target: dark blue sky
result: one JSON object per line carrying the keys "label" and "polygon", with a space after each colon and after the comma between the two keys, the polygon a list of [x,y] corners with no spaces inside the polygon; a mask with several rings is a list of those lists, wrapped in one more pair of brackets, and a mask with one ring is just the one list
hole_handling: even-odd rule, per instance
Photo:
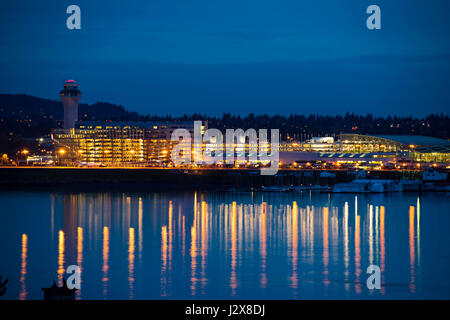
{"label": "dark blue sky", "polygon": [[[206,113],[216,115],[225,112],[245,114],[250,113],[314,113],[341,114],[346,112],[407,115],[424,115],[433,112],[449,113],[450,93],[450,0],[397,0],[393,1],[331,0],[327,1],[273,0],[150,0],[134,1],[95,0],[47,1],[1,0],[0,5],[0,93],[25,93],[56,100],[64,79],[77,79],[83,94],[83,102],[105,101],[120,104],[142,113],[161,114]],[[82,30],[70,32],[66,27],[66,7],[71,4],[80,5],[82,13]],[[382,13],[382,30],[367,30],[365,9],[371,4],[380,5]]]}

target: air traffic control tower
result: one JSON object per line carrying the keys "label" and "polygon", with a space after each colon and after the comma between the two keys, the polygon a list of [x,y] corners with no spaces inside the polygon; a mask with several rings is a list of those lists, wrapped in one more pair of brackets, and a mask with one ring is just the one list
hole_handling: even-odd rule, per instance
{"label": "air traffic control tower", "polygon": [[64,129],[74,128],[76,120],[78,122],[78,104],[81,97],[81,91],[78,90],[78,83],[74,80],[67,80],[64,84],[64,89],[60,91],[60,97],[64,107]]}

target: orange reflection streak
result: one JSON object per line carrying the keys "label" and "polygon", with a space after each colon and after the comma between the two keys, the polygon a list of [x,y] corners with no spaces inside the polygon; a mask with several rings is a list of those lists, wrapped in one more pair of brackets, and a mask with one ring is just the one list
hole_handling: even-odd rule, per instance
{"label": "orange reflection streak", "polygon": [[237,213],[236,202],[232,202],[232,208],[231,231],[231,269],[230,286],[232,290],[232,295],[236,294],[237,282],[236,274],[237,256]]}
{"label": "orange reflection streak", "polygon": [[22,234],[22,241],[21,262],[21,273],[20,271],[21,277],[20,275],[21,290],[19,295],[19,299],[22,300],[26,300],[27,293],[26,288],[27,263],[28,242],[28,238],[26,234]]}
{"label": "orange reflection streak", "polygon": [[307,236],[308,236],[307,232],[308,220],[307,222],[308,217],[306,216],[305,211],[302,207],[298,210],[300,234],[301,248],[306,248]]}
{"label": "orange reflection streak", "polygon": [[329,208],[324,206],[323,211],[323,247],[324,245],[323,252],[324,273],[325,276],[324,280],[324,284],[327,285],[330,283],[328,279],[328,271],[329,257],[328,228],[329,230],[328,224]]}
{"label": "orange reflection streak", "polygon": [[310,220],[309,240],[310,250],[310,263],[312,264],[314,261],[314,209],[312,206],[311,210],[309,206],[307,208],[307,213]]}
{"label": "orange reflection streak", "polygon": [[58,268],[57,272],[58,276],[58,280],[59,286],[63,285],[64,265],[64,251],[65,247],[64,240],[64,233],[61,229],[59,232],[58,245]]}
{"label": "orange reflection streak", "polygon": [[[385,274],[384,273],[385,267],[385,207],[381,205],[380,210],[380,267],[381,275]],[[383,294],[385,293],[385,288],[386,287],[382,286],[380,291],[382,295]]]}
{"label": "orange reflection streak", "polygon": [[[343,222],[344,234],[344,263],[345,269],[344,273],[346,281],[348,280],[349,272],[349,240],[348,227],[349,211],[348,202],[345,202],[344,207],[344,218]],[[350,285],[346,282],[345,284],[345,289],[348,290]]]}
{"label": "orange reflection streak", "polygon": [[360,216],[358,216],[355,211],[356,216],[355,217],[355,269],[356,282],[355,289],[357,294],[361,293],[361,284],[359,283],[359,279],[361,272],[361,265],[360,244]]}
{"label": "orange reflection streak", "polygon": [[191,294],[194,295],[196,294],[196,267],[197,247],[196,243],[197,229],[196,231],[197,223],[197,205],[196,194],[195,192],[194,203],[194,219],[193,224],[191,228],[191,247],[190,251],[191,259]]}
{"label": "orange reflection streak", "polygon": [[380,212],[379,214],[380,209],[377,205],[375,208],[375,224],[374,228],[375,238],[375,258],[378,265],[380,264],[380,249],[379,251],[380,245],[379,225],[379,220]]}
{"label": "orange reflection streak", "polygon": [[103,263],[102,267],[103,275],[102,279],[103,287],[103,295],[106,299],[107,293],[109,279],[108,277],[109,265],[109,235],[109,228],[105,226],[103,229]]}
{"label": "orange reflection streak", "polygon": [[143,217],[143,202],[141,197],[139,197],[138,218],[138,236],[139,238],[138,243],[139,261],[140,261],[142,257],[143,243],[142,221]]}
{"label": "orange reflection streak", "polygon": [[415,293],[415,245],[414,240],[415,242],[414,235],[415,231],[414,222],[415,208],[414,206],[410,206],[409,211],[409,242],[410,264],[410,269],[411,275],[409,288],[411,293]]}
{"label": "orange reflection streak", "polygon": [[166,296],[166,275],[167,267],[168,247],[168,239],[167,228],[168,227],[164,226],[161,229],[161,282],[162,296]]}
{"label": "orange reflection streak", "polygon": [[129,265],[128,268],[129,274],[128,278],[129,284],[129,299],[132,299],[134,294],[134,284],[135,280],[134,276],[134,272],[135,250],[135,232],[134,228],[129,228],[129,240],[128,257],[128,261]]}
{"label": "orange reflection streak", "polygon": [[196,243],[196,230],[195,226],[192,226],[191,229],[191,253],[190,251],[191,257],[191,291],[192,295],[195,295],[196,289],[196,254],[197,256],[196,250],[197,252]]}
{"label": "orange reflection streak", "polygon": [[266,288],[267,284],[266,265],[266,255],[267,257],[266,240],[267,237],[266,232],[266,221],[267,205],[265,202],[262,204],[261,225],[261,255],[262,259],[261,274],[261,280],[260,280],[262,288]]}
{"label": "orange reflection streak", "polygon": [[201,271],[202,279],[201,281],[202,287],[203,290],[205,286],[207,281],[206,274],[206,270],[207,246],[207,203],[204,201],[202,201],[201,210],[201,255],[202,259],[201,266]]}
{"label": "orange reflection streak", "polygon": [[420,246],[420,200],[418,196],[417,201],[417,206],[416,204],[417,211],[416,217],[417,215],[416,237],[417,255],[417,261],[419,272],[420,275],[420,265],[421,261]]}
{"label": "orange reflection streak", "polygon": [[173,229],[173,205],[172,201],[169,201],[169,208],[168,219],[169,217],[168,226],[168,269],[170,272],[171,267],[172,249]]}
{"label": "orange reflection streak", "polygon": [[292,270],[291,285],[293,288],[297,288],[298,282],[297,272],[298,252],[298,207],[296,202],[294,200],[293,204],[292,215]]}
{"label": "orange reflection streak", "polygon": [[[79,266],[80,270],[80,285],[82,281],[82,272],[83,252],[83,230],[81,227],[77,227],[77,265]],[[81,296],[81,289],[79,290],[77,290],[77,297],[80,298]]]}

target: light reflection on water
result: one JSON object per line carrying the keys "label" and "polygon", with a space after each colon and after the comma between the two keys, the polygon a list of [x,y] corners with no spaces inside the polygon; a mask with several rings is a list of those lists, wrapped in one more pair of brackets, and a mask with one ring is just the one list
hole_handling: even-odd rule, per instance
{"label": "light reflection on water", "polygon": [[103,275],[102,279],[103,285],[103,297],[105,298],[107,297],[108,289],[108,285],[109,277],[108,279],[109,263],[109,229],[107,226],[103,226],[103,244],[102,249],[103,247],[102,254],[103,260],[102,269]]}
{"label": "light reflection on water", "polygon": [[28,252],[27,246],[28,238],[26,234],[22,234],[22,241],[21,262],[21,269],[20,273],[21,275],[20,277],[21,289],[19,297],[20,300],[26,300],[27,294],[26,288],[26,284],[27,266],[27,250]]}
{"label": "light reflection on water", "polygon": [[[50,286],[53,279],[62,284],[65,268],[75,263],[81,270],[82,289],[77,293],[77,299],[234,298],[270,298],[274,299],[323,298],[450,298],[450,284],[445,272],[450,265],[450,251],[445,244],[449,242],[449,195],[430,194],[419,196],[414,194],[365,196],[316,194],[220,193],[35,193],[17,192],[0,194],[2,209],[0,229],[4,258],[0,265],[0,274],[11,279],[6,297],[12,299],[42,299],[40,288]],[[382,289],[373,291],[366,288],[367,267],[372,264],[380,266]]]}

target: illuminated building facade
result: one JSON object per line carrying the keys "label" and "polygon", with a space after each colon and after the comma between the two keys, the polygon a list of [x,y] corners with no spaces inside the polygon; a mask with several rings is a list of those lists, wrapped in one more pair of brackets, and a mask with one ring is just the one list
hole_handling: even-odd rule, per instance
{"label": "illuminated building facade", "polygon": [[339,152],[341,149],[341,145],[335,141],[333,137],[314,137],[304,142],[298,142],[282,143],[280,146],[280,151],[285,152]]}
{"label": "illuminated building facade", "polygon": [[347,134],[342,134],[341,137],[342,152],[394,152],[400,155],[408,157],[419,162],[427,162],[450,163],[450,141],[433,137],[401,135],[369,135]]}
{"label": "illuminated building facade", "polygon": [[371,157],[386,158],[393,158],[397,157],[408,158],[418,162],[427,162],[450,163],[450,141],[431,137],[419,136],[389,135],[371,135],[349,134],[341,134],[336,142],[332,137],[317,138],[313,138],[304,142],[295,142],[283,143],[279,146],[281,152],[319,153],[326,154],[330,161],[334,160],[339,161],[343,158],[354,159],[359,158],[361,154],[365,156],[370,153]]}
{"label": "illuminated building facade", "polygon": [[193,122],[179,123],[181,122],[167,123],[127,122],[102,123],[88,122],[80,122],[75,128],[65,129],[55,129],[52,133],[52,138],[56,147],[56,154],[60,164],[92,164],[117,165],[138,163],[159,164],[165,164],[170,161],[171,153],[174,142],[171,141],[171,136],[173,131],[178,128],[182,128],[187,130],[193,135],[194,126]]}
{"label": "illuminated building facade", "polygon": [[[174,130],[179,129],[186,129],[192,137],[194,133],[194,121],[186,122],[160,122],[156,123],[144,122],[105,122],[101,123],[89,122],[79,122],[75,128],[53,130],[52,137],[57,149],[56,154],[60,164],[98,164],[110,166],[133,165],[142,165],[157,166],[170,164],[172,149],[178,142],[172,142],[171,137]],[[450,163],[450,142],[446,140],[428,137],[414,136],[376,136],[352,134],[342,134],[336,142],[332,137],[314,138],[302,143],[298,142],[280,143],[280,159],[284,164],[295,163],[331,163],[344,165],[348,163],[360,164],[367,163],[374,165],[385,165],[398,162],[399,159],[419,162]],[[230,165],[239,166],[260,164],[260,160],[250,155],[263,151],[259,145],[251,145],[251,141],[240,141],[241,145],[234,143],[230,146],[224,142],[222,148],[224,155],[229,147],[234,148],[234,159],[232,163],[225,159],[216,164],[221,165]],[[207,153],[218,149],[217,142],[202,143],[201,150]],[[202,135],[208,126],[206,122],[202,129]],[[192,148],[192,158],[195,158],[195,148]]]}

